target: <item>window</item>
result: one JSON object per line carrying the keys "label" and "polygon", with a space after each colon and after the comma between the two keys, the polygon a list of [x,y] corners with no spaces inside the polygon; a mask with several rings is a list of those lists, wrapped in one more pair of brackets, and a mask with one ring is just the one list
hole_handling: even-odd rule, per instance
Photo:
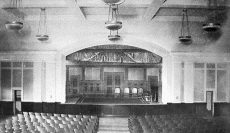
{"label": "window", "polygon": [[215,89],[215,70],[207,70],[206,73],[206,87],[209,89]]}
{"label": "window", "polygon": [[1,62],[1,67],[11,67],[11,62]]}
{"label": "window", "polygon": [[11,91],[11,69],[1,69],[1,77],[5,77],[3,78],[1,78],[1,99],[8,100],[12,99],[11,98],[11,94],[12,96]]}
{"label": "window", "polygon": [[226,101],[226,94],[227,80],[227,71],[225,70],[217,70],[217,101]]}
{"label": "window", "polygon": [[13,69],[13,87],[22,87],[22,70],[20,69]]}
{"label": "window", "polygon": [[100,68],[88,67],[86,67],[85,70],[85,80],[100,80]]}
{"label": "window", "polygon": [[32,68],[33,66],[33,62],[23,62],[23,67],[28,68]]}
{"label": "window", "polygon": [[204,63],[195,63],[195,68],[204,68]]}
{"label": "window", "polygon": [[145,74],[144,68],[128,68],[128,80],[144,80],[144,72]]}
{"label": "window", "polygon": [[194,77],[194,83],[195,81],[194,88],[194,101],[204,101],[204,92],[205,88],[204,83],[205,76],[204,75],[204,70],[195,70]]}
{"label": "window", "polygon": [[13,62],[13,67],[17,67],[21,68],[22,66],[22,62]]}
{"label": "window", "polygon": [[205,102],[205,92],[210,90],[213,91],[216,98],[215,101],[225,102],[227,99],[226,93],[227,83],[227,64],[225,63],[194,63],[194,101],[201,101]]}
{"label": "window", "polygon": [[11,100],[12,98],[12,92],[11,94],[12,89],[19,89],[23,90],[23,100],[33,100],[33,62],[20,62],[16,61],[18,62],[1,62],[1,89],[1,99],[6,100]]}

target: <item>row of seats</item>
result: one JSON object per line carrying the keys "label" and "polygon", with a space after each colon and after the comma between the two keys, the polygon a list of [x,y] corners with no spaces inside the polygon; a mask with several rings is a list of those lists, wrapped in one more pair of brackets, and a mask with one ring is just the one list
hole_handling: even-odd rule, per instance
{"label": "row of seats", "polygon": [[58,114],[30,112],[23,112],[23,114],[19,114],[15,116],[12,116],[12,118],[6,119],[5,123],[1,123],[0,126],[0,133],[96,133],[98,128],[99,122],[99,120],[97,116],[89,115],[80,115],[62,114]]}
{"label": "row of seats", "polygon": [[224,133],[225,130],[222,126],[209,121],[200,116],[196,115],[188,115],[180,114],[182,115],[175,114],[177,115],[158,115],[134,116],[130,116],[129,119],[129,129],[131,133]]}

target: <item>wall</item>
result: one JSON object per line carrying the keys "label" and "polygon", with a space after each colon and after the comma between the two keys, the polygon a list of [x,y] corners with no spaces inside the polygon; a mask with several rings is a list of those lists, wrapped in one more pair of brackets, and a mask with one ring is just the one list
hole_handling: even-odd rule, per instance
{"label": "wall", "polygon": [[[49,102],[53,102],[58,101],[58,100],[55,95],[56,87],[56,68],[55,57],[56,53],[54,52],[25,52],[17,51],[13,52],[13,51],[9,53],[3,53],[5,52],[0,53],[0,62],[8,62],[13,66],[7,67],[1,66],[1,81],[2,85],[0,85],[0,97],[1,101],[13,101],[14,99],[13,94],[13,90],[21,90],[22,96],[22,101],[26,102],[40,102],[44,101]],[[8,93],[6,95],[5,91],[7,86]],[[27,63],[29,62],[30,64]]]}
{"label": "wall", "polygon": [[[204,100],[196,100],[197,97],[194,97],[197,90],[194,90],[195,87],[196,77],[194,65],[195,62],[206,63],[227,63],[227,67],[226,70],[227,74],[225,75],[225,70],[220,69],[216,70],[217,75],[216,86],[213,92],[214,94],[214,102],[229,102],[229,96],[230,92],[229,89],[230,79],[229,81],[230,74],[229,70],[230,66],[230,58],[228,54],[206,54],[208,53],[200,54],[202,53],[186,54],[172,53],[171,58],[170,56],[163,58],[162,71],[162,102],[165,103],[182,103],[180,102],[191,103],[197,102],[206,103],[206,96],[205,96],[207,89],[204,90]],[[51,52],[46,53],[42,52],[44,54],[33,52],[12,52],[11,54],[7,53],[1,53],[0,61],[16,61],[27,62],[29,61],[34,63],[33,72],[33,86],[32,96],[28,99],[22,99],[23,101],[46,102],[65,102],[65,90],[61,87],[63,84],[63,79],[65,83],[65,76],[60,76],[60,74],[66,75],[63,71],[59,72],[65,66],[64,64],[62,68],[58,65],[58,61],[64,63],[64,57],[61,61],[54,57],[57,57],[56,53]],[[0,95],[2,101],[12,101],[13,99],[12,95],[8,95],[5,99],[2,94],[4,88],[1,88]],[[116,68],[104,68],[104,71],[125,71],[124,69]],[[182,89],[181,80],[182,74],[181,72],[183,68],[184,74],[184,88],[182,93]],[[157,75],[157,72],[155,70],[150,73],[150,69],[147,69],[147,75]],[[224,99],[220,99],[223,95],[221,94],[226,94]],[[10,86],[10,94],[12,94],[12,89]],[[221,86],[226,83],[226,88]],[[180,65],[184,62],[184,68]],[[49,58],[46,57],[49,55]],[[198,89],[199,92],[199,86]]]}
{"label": "wall", "polygon": [[[78,87],[70,87],[72,86],[71,84],[67,89],[67,95],[70,96],[74,96],[78,93],[79,94],[103,94],[107,93],[107,89],[105,87],[104,89],[105,78],[104,74],[109,72],[112,73],[123,73],[124,82],[122,82],[122,92],[121,92],[123,95],[123,90],[124,88],[128,88],[130,89],[130,93],[132,92],[132,88],[137,88],[137,89],[141,88],[143,89],[143,93],[146,93],[150,87],[148,85],[148,76],[154,76],[158,77],[159,84],[158,82],[157,85],[161,86],[161,80],[159,80],[160,76],[160,68],[149,68],[143,65],[144,66],[138,66],[138,67],[134,65],[130,66],[120,66],[119,64],[116,66],[103,66],[97,67],[96,65],[95,67],[84,65],[86,66],[78,66],[72,62],[72,64],[68,63],[67,68],[67,76],[66,76],[72,85],[72,82],[69,77],[73,75],[83,77],[78,85],[75,85]],[[77,91],[78,89],[77,93],[73,93]]]}
{"label": "wall", "polygon": [[142,105],[112,105],[114,106],[108,105],[84,105],[70,104],[50,103],[43,102],[41,103],[23,102],[22,105],[22,111],[31,112],[42,112],[47,113],[68,114],[74,114],[89,115],[108,116],[106,115],[113,116],[120,116],[141,115],[162,115],[183,114],[194,114],[206,116],[210,116],[211,114],[206,108],[206,104],[174,104],[154,105],[146,105],[148,104]]}
{"label": "wall", "polygon": [[144,68],[128,68],[128,80],[145,80],[145,76],[144,78],[145,74]]}
{"label": "wall", "polygon": [[[178,103],[183,102],[188,103],[192,103],[196,102],[201,103],[206,103],[206,91],[213,91],[213,99],[215,103],[224,102],[229,102],[230,82],[229,78],[230,70],[229,68],[230,64],[230,54],[221,54],[199,53],[173,53],[173,73],[172,77],[173,81],[173,90],[174,94],[173,101]],[[213,64],[215,68],[209,66]],[[184,100],[181,100],[182,95]],[[184,71],[182,76],[182,69]],[[181,92],[183,89],[183,95]],[[184,64],[184,67],[181,65]],[[183,76],[184,78],[182,81]]]}

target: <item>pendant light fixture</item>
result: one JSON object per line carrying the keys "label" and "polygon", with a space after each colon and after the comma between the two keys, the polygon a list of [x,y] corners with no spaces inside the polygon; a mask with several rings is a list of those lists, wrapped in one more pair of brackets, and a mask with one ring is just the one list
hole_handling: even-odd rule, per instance
{"label": "pendant light fixture", "polygon": [[118,18],[118,12],[119,14],[118,9],[118,5],[109,5],[109,9],[108,20],[109,21],[105,22],[105,27],[110,30],[118,30],[122,28],[122,22],[121,22],[117,20]]}
{"label": "pendant light fixture", "polygon": [[187,13],[187,9],[183,9],[182,15],[182,19],[181,23],[182,21],[181,31],[181,35],[179,37],[179,41],[184,44],[188,44],[192,42],[192,39],[190,35],[189,24],[188,16]]}
{"label": "pendant light fixture", "polygon": [[124,2],[126,0],[101,0],[103,3],[111,5],[114,4],[114,5],[118,5]]}
{"label": "pendant light fixture", "polygon": [[12,0],[11,7],[11,9],[16,11],[17,9],[19,13],[19,16],[17,16],[18,18],[18,20],[11,20],[6,22],[5,25],[6,29],[15,30],[19,30],[23,28],[23,22],[20,21],[20,19],[22,16],[21,17],[21,12],[18,10],[20,9],[22,4],[22,0]]}
{"label": "pendant light fixture", "polygon": [[[120,36],[118,34],[118,30],[122,28],[122,22],[118,21],[118,13],[119,15],[118,9],[118,5],[110,4],[109,7],[108,21],[106,23],[105,21],[105,26],[109,31],[110,29],[110,36],[109,34],[108,39],[111,41],[115,41],[120,39]],[[115,30],[116,32],[116,34],[112,34]]]}
{"label": "pendant light fixture", "polygon": [[109,40],[112,41],[116,41],[120,39],[120,35],[118,35],[118,31],[117,29],[116,34],[112,34],[112,31],[110,29],[110,35],[108,37]]}
{"label": "pendant light fixture", "polygon": [[[208,32],[215,32],[219,30],[221,26],[219,22],[218,24],[216,17],[217,17],[217,0],[209,0],[210,5],[209,3],[210,6],[212,2],[214,10],[213,12],[214,14],[213,20],[208,22],[205,24],[203,24],[203,30],[207,31]],[[210,7],[211,9],[211,6]]]}
{"label": "pendant light fixture", "polygon": [[46,13],[46,9],[45,8],[41,8],[40,16],[39,25],[36,37],[37,37],[37,40],[42,41],[46,41],[50,38],[49,37],[47,34],[47,25],[46,20],[47,18]]}
{"label": "pendant light fixture", "polygon": [[[109,40],[112,41],[116,41],[120,39],[120,36],[118,34],[118,30],[122,28],[122,22],[118,21],[119,12],[118,7],[118,5],[124,2],[126,0],[102,0],[103,3],[104,1],[104,3],[109,5],[109,10],[108,19],[105,23],[105,27],[109,30],[110,30],[110,35],[108,37]],[[111,34],[115,32],[116,32],[116,34]]]}

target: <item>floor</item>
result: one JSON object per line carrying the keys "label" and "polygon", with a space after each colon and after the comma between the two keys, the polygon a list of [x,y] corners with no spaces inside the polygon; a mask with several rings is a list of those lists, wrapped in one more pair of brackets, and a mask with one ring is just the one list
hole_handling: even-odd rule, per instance
{"label": "floor", "polygon": [[13,115],[9,116],[0,116],[0,123],[4,123],[6,119],[13,117],[11,116]]}
{"label": "floor", "polygon": [[84,98],[81,103],[82,104],[107,104],[105,105],[110,104],[120,104],[118,105],[125,104],[147,104],[143,102],[142,98]]}
{"label": "floor", "polygon": [[100,117],[99,122],[99,126],[98,133],[130,133],[128,126],[128,117]]}

